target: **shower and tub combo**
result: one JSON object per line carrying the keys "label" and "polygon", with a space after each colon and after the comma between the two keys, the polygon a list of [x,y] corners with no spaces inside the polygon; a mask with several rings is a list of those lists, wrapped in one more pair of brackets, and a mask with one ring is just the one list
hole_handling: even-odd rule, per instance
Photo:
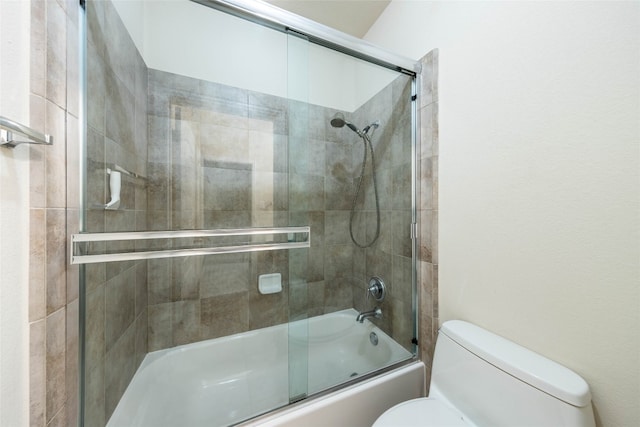
{"label": "shower and tub combo", "polygon": [[[81,265],[81,423],[86,426],[233,425],[298,425],[319,419],[337,425],[371,425],[386,408],[424,393],[425,366],[417,360],[416,237],[416,86],[417,64],[261,2],[243,0],[147,1],[138,9],[119,2],[85,2],[85,102],[84,175],[80,233],[73,236],[72,263]],[[105,208],[116,195],[108,171],[119,171],[118,203]],[[375,411],[351,411],[360,405],[375,406]]]}
{"label": "shower and tub combo", "polygon": [[[284,407],[289,403],[288,362],[287,352],[289,347],[303,347],[310,357],[304,361],[306,374],[300,379],[306,382],[309,394],[316,394],[357,377],[362,376],[411,357],[410,353],[373,324],[354,322],[355,311],[351,309],[315,317],[308,321],[308,332],[299,337],[289,336],[286,325],[279,325],[259,330],[150,353],[142,363],[109,422],[108,426],[191,426],[231,425],[268,412],[273,408]],[[292,326],[295,330],[299,326],[294,322]]]}

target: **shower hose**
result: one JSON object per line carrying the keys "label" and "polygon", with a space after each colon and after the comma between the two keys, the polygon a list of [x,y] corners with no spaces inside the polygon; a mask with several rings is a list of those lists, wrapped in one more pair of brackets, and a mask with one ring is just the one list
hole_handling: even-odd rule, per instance
{"label": "shower hose", "polygon": [[[373,148],[369,135],[364,132],[358,135],[363,139],[364,147],[364,156],[361,171],[356,190],[352,203],[349,226],[350,235],[351,239],[355,245],[361,248],[367,248],[373,245],[379,237],[380,231],[380,215],[379,200],[376,179],[375,161]],[[376,231],[374,237],[370,242],[366,243],[366,227],[365,230],[365,243],[358,242],[354,236],[353,225],[357,200],[361,190],[367,161],[367,147],[371,154],[371,163],[373,186],[375,198],[376,214]]]}

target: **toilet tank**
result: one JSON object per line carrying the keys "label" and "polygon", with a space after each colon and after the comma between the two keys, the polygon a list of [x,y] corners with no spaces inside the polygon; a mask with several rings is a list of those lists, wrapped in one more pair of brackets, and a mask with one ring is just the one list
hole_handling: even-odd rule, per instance
{"label": "toilet tank", "polygon": [[577,426],[594,427],[595,421],[591,404],[591,396],[587,382],[574,372],[563,366],[510,341],[467,322],[456,320],[445,322],[439,331],[434,358],[429,397],[444,401],[458,410],[470,422],[479,426]]}

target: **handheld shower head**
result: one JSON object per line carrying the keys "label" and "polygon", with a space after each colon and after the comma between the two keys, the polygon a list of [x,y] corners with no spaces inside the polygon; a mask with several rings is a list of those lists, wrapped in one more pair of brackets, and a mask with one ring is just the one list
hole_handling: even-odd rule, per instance
{"label": "handheld shower head", "polygon": [[340,112],[339,112],[334,115],[330,122],[331,126],[335,127],[336,128],[341,128],[345,126],[345,125],[351,129],[353,131],[360,136],[362,136],[362,131],[359,130],[356,126],[349,122],[344,119],[344,115]]}
{"label": "handheld shower head", "polygon": [[337,112],[331,120],[330,123],[332,127],[339,128],[343,127],[346,123],[343,113]]}
{"label": "handheld shower head", "polygon": [[[380,234],[380,209],[376,179],[374,152],[373,145],[371,141],[371,137],[367,134],[369,130],[378,128],[381,125],[379,120],[374,121],[361,130],[351,123],[345,120],[343,113],[337,112],[330,121],[331,126],[337,128],[341,128],[346,125],[360,137],[363,143],[364,155],[360,176],[353,200],[352,205],[349,223],[349,230],[351,238],[354,244],[361,248],[367,248],[374,244]],[[370,242],[362,244],[357,241],[353,233],[353,226],[357,199],[361,193],[363,179],[367,162],[367,148],[371,156],[371,167],[376,210],[376,232],[374,237]]]}

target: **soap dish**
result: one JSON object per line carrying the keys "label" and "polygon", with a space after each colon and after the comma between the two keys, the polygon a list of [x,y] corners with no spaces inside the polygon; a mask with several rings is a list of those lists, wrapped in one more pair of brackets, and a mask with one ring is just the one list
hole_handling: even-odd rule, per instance
{"label": "soap dish", "polygon": [[259,292],[262,294],[270,294],[277,293],[282,291],[282,282],[280,273],[273,273],[271,274],[265,274],[259,276],[258,284]]}

